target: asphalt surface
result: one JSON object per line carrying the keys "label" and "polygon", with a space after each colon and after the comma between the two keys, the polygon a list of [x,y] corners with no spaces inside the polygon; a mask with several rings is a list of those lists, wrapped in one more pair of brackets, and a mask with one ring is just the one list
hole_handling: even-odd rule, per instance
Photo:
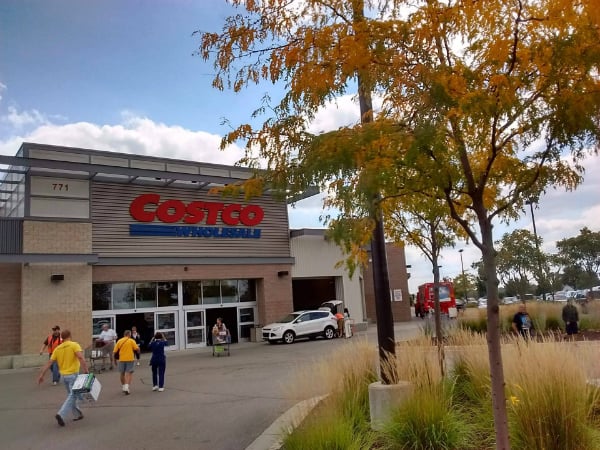
{"label": "asphalt surface", "polygon": [[[147,354],[142,356],[142,365],[136,368],[129,397],[121,392],[118,374],[111,370],[97,375],[103,387],[98,403],[83,403],[84,420],[75,422],[68,420],[65,427],[59,427],[54,416],[67,395],[63,385],[53,386],[48,371],[44,385],[36,385],[39,369],[0,370],[0,448],[5,449],[159,449],[242,450],[258,440],[268,427],[294,405],[307,399],[289,387],[300,367],[323,358],[340,347],[362,338],[376,346],[376,326],[370,326],[369,330],[350,339],[299,341],[291,345],[271,345],[264,343],[240,343],[231,345],[231,356],[213,357],[211,348],[206,348],[168,353],[165,392],[153,392]],[[408,338],[417,332],[421,321],[396,325],[396,341]]]}

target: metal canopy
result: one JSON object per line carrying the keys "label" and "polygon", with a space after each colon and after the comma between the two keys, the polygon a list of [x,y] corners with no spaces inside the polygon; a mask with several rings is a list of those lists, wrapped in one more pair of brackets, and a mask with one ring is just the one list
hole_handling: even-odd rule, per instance
{"label": "metal canopy", "polygon": [[[19,152],[22,155],[29,155],[31,151],[52,152],[52,157],[46,158],[42,157],[0,156],[0,165],[10,166],[6,168],[0,167],[0,172],[35,175],[88,180],[100,182],[149,186],[168,186],[193,190],[200,190],[229,185],[251,178],[256,171],[248,168],[137,155],[30,143],[23,143]],[[287,203],[293,203],[305,198],[318,194],[319,190],[314,187],[298,195],[287,199]],[[18,184],[18,182],[10,180],[0,180],[0,185]],[[163,171],[152,168],[143,168],[138,166],[155,167],[162,167]],[[73,155],[79,158],[78,162],[65,160],[73,159]],[[273,190],[267,188],[266,193],[274,194]],[[109,161],[99,164],[93,161]],[[114,160],[117,164],[111,165]]]}

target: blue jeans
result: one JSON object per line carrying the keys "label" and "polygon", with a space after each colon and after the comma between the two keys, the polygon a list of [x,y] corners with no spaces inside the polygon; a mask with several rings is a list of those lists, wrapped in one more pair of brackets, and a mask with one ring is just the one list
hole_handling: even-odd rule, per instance
{"label": "blue jeans", "polygon": [[164,388],[164,378],[166,367],[166,363],[161,363],[157,364],[152,364],[151,369],[152,367],[152,374],[153,386],[157,386],[160,388]]}
{"label": "blue jeans", "polygon": [[79,374],[73,374],[69,375],[63,375],[63,381],[68,394],[66,399],[58,413],[64,420],[66,417],[70,411],[75,419],[83,415],[78,407],[78,401],[82,400],[80,394],[74,394],[72,391],[72,387],[78,375]]}
{"label": "blue jeans", "polygon": [[58,383],[60,380],[60,373],[58,367],[58,365],[56,361],[53,361],[52,365],[51,366],[52,377],[52,381]]}

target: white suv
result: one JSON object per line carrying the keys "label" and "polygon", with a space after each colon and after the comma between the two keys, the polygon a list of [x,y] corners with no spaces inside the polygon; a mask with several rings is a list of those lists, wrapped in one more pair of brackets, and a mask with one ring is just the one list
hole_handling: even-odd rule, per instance
{"label": "white suv", "polygon": [[263,339],[272,344],[279,341],[282,341],[287,344],[291,344],[298,338],[306,337],[312,339],[322,336],[329,340],[335,337],[337,326],[337,320],[331,312],[320,310],[309,310],[305,311],[300,311],[289,314],[277,322],[266,325],[262,328]]}

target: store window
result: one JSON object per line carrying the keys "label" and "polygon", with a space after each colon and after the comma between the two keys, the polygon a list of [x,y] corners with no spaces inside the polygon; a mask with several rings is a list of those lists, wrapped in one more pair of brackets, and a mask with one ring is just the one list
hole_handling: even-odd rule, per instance
{"label": "store window", "polygon": [[134,287],[134,283],[116,283],[112,285],[113,297],[113,309],[135,309],[134,299],[134,295],[135,291]]}
{"label": "store window", "polygon": [[182,283],[183,291],[183,304],[187,306],[204,304],[208,305],[243,302],[256,302],[256,285],[255,280],[205,280],[203,281],[185,281]]}
{"label": "store window", "polygon": [[135,286],[136,308],[155,308],[157,305],[157,282],[146,282],[144,283],[136,283]]}
{"label": "store window", "polygon": [[221,302],[220,280],[207,280],[202,282],[202,294],[203,304],[220,304]]}
{"label": "store window", "polygon": [[202,283],[199,281],[185,281],[182,283],[183,291],[183,305],[197,305],[202,303]]}
{"label": "store window", "polygon": [[178,291],[177,282],[173,281],[171,282],[158,282],[157,286],[158,292],[158,306],[161,307],[178,306]]}
{"label": "store window", "polygon": [[102,283],[96,283],[92,285],[92,310],[95,311],[108,310],[112,309],[111,294],[111,285]]}
{"label": "store window", "polygon": [[248,280],[239,280],[238,285],[240,302],[256,302],[256,281],[252,279]]}
{"label": "store window", "polygon": [[222,303],[238,303],[238,280],[221,280],[221,289]]}

